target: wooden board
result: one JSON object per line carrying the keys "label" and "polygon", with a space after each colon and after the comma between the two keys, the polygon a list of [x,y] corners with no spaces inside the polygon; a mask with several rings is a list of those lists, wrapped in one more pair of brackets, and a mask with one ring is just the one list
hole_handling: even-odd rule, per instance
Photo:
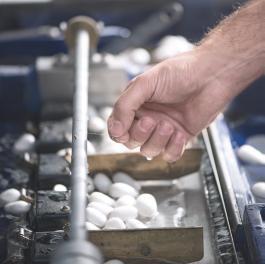
{"label": "wooden board", "polygon": [[125,231],[121,230],[91,231],[89,233],[89,239],[101,249],[106,259],[120,259],[125,261],[125,263],[149,264],[162,263],[188,263],[200,260],[203,256],[203,231],[202,227],[192,227],[188,228],[170,228],[127,230]]}
{"label": "wooden board", "polygon": [[122,171],[127,173],[137,180],[153,180],[170,179],[174,179],[182,176],[188,174],[195,172],[199,169],[202,153],[202,149],[187,149],[182,158],[176,162],[170,164],[164,161],[161,157],[157,157],[149,161],[144,157],[140,154],[136,153],[108,154],[100,155],[92,155],[88,157],[89,169],[92,174],[99,172],[104,172],[110,175],[118,171]]}

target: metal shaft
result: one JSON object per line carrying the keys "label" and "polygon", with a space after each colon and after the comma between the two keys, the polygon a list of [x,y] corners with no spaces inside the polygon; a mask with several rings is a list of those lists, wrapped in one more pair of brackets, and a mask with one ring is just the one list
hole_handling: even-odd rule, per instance
{"label": "metal shaft", "polygon": [[72,167],[71,184],[72,188],[71,199],[71,235],[70,233],[71,239],[85,240],[86,236],[85,227],[85,213],[87,194],[87,176],[88,172],[87,151],[86,145],[87,143],[87,134],[88,100],[89,60],[90,41],[88,32],[84,29],[76,30],[74,55],[75,59],[75,75],[73,107],[73,120],[72,143]]}
{"label": "metal shaft", "polygon": [[69,21],[65,36],[70,50],[73,52],[75,64],[75,74],[73,106],[73,120],[72,141],[71,188],[72,186],[71,199],[71,220],[70,218],[71,228],[70,239],[62,243],[58,248],[52,258],[52,264],[102,264],[103,260],[102,255],[96,246],[89,242],[87,238],[87,234],[85,226],[86,215],[87,183],[88,166],[87,155],[87,128],[88,106],[89,71],[89,61],[91,46],[95,48],[98,37],[97,26],[95,21],[87,17],[80,16],[74,18]]}

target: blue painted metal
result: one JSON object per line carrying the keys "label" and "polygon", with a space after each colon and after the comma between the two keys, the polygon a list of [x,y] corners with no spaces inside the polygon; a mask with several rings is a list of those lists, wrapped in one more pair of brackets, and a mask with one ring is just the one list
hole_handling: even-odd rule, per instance
{"label": "blue painted metal", "polygon": [[244,230],[247,243],[248,247],[248,252],[249,256],[248,263],[255,264],[265,264],[265,204],[253,204],[251,205],[247,205],[246,208],[244,216]]}
{"label": "blue painted metal", "polygon": [[[244,119],[244,122],[240,122],[237,124],[233,124],[229,126],[229,130],[231,134],[231,140],[235,147],[243,145],[246,141],[248,137],[259,134],[265,134],[265,116],[260,113],[255,115],[250,115]],[[229,122],[228,120],[228,124],[232,122]]]}
{"label": "blue painted metal", "polygon": [[19,33],[17,37],[9,37],[5,35],[0,36],[0,57],[3,58],[31,57],[46,56],[51,56],[60,53],[66,53],[67,51],[63,36],[59,34],[57,37],[53,37],[47,33],[49,32],[44,33],[35,31],[31,34],[19,35]]}
{"label": "blue painted metal", "polygon": [[[215,146],[218,151],[218,156],[222,163],[220,164],[222,173],[220,180],[224,194],[227,208],[230,212],[230,222],[233,218],[232,215],[237,209],[240,216],[236,226],[233,226],[233,234],[236,247],[244,256],[246,263],[257,264],[265,264],[265,209],[265,199],[255,197],[252,193],[251,188],[254,183],[260,181],[265,181],[264,170],[265,172],[265,166],[257,165],[249,165],[241,163],[237,158],[234,147],[238,147],[238,142],[232,143],[235,139],[234,134],[236,132],[241,135],[242,140],[245,141],[248,135],[260,133],[264,133],[264,119],[256,116],[243,123],[239,126],[235,126],[220,116],[214,123],[215,133]],[[234,197],[234,199],[229,198],[229,195]],[[229,130],[229,126],[234,128]]]}
{"label": "blue painted metal", "polygon": [[[98,21],[103,21],[106,26],[113,25],[124,27],[130,30],[143,21],[154,12],[157,12],[157,7],[152,5],[152,0],[149,6],[139,10],[139,6],[134,8],[132,4],[128,5],[127,9],[125,3],[121,13],[117,6],[106,3],[103,8],[93,10],[93,4],[91,8],[84,8],[79,5],[69,7],[64,5],[47,9],[39,9],[32,11],[16,12],[9,14],[8,19],[16,21],[17,29],[36,29],[39,27],[48,25],[56,27],[63,21],[67,21],[72,17],[79,15],[86,15],[91,17]],[[154,46],[160,38],[168,34],[175,35],[182,35],[195,42],[199,41],[208,29],[214,26],[220,18],[220,14],[227,15],[233,10],[230,2],[220,4],[220,0],[180,0],[185,10],[181,23],[176,23],[153,39],[146,46]],[[53,55],[59,53],[66,52],[66,47],[62,36],[52,37],[51,35],[42,33],[37,35],[36,31],[32,36],[28,36],[16,41],[10,42],[10,39],[4,40],[2,44],[0,39],[0,57],[10,56],[14,53],[14,56],[23,56],[28,54],[32,56],[40,56]],[[100,40],[99,46],[99,50],[104,50],[105,45],[109,43],[116,38],[122,38],[124,32],[117,31],[111,36],[108,34]],[[170,1],[164,1],[166,6]],[[243,2],[246,0],[240,0],[236,2]]]}
{"label": "blue painted metal", "polygon": [[38,88],[37,78],[36,71],[34,66],[0,66],[0,121],[4,121],[8,122],[13,121],[20,121],[25,120],[28,118],[36,118],[40,110],[41,105],[41,101],[40,94]]}
{"label": "blue painted metal", "polygon": [[[68,53],[67,47],[65,43],[64,35],[62,31],[55,27],[39,27],[41,28],[23,30],[12,32],[4,33],[0,34],[0,58],[17,59],[14,61],[19,61],[19,58],[36,58],[42,56],[52,56],[58,54],[64,53]],[[101,37],[100,41],[99,48],[103,46],[115,38],[120,39],[127,38],[130,34],[130,30],[124,27],[118,26],[107,26],[102,29],[101,33]]]}
{"label": "blue painted metal", "polygon": [[232,187],[236,201],[236,206],[238,210],[240,215],[241,221],[243,220],[244,211],[247,204],[253,203],[254,200],[251,194],[248,181],[246,172],[241,168],[234,149],[231,139],[231,134],[228,126],[224,118],[220,116],[215,122],[216,130],[218,134],[215,144],[216,144],[222,158],[223,163],[221,165],[223,170],[225,170],[230,177],[225,180],[225,185],[229,183]]}
{"label": "blue painted metal", "polygon": [[249,115],[256,116],[260,116],[265,114],[265,103],[264,105],[265,91],[264,87],[265,85],[265,77],[262,77],[254,82],[254,83],[250,85],[250,87],[240,94],[233,102],[230,106],[229,112],[231,112],[235,114],[237,114],[237,116],[246,117],[251,116]]}

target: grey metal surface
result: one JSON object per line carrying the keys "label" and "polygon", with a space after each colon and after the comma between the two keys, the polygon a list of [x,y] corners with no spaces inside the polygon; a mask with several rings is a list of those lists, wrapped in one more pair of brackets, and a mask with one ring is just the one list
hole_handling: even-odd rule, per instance
{"label": "grey metal surface", "polygon": [[87,186],[88,163],[87,162],[87,129],[88,107],[88,88],[90,48],[90,43],[95,43],[97,40],[97,31],[95,27],[95,21],[85,17],[77,17],[70,20],[66,34],[66,38],[71,49],[74,55],[75,68],[73,108],[72,150],[71,179],[71,209],[70,220],[71,228],[69,241],[63,243],[59,247],[52,259],[52,263],[56,264],[67,263],[73,263],[80,264],[87,263],[94,264],[103,262],[102,256],[97,247],[87,240],[87,234],[85,226],[86,214]]}
{"label": "grey metal surface", "polygon": [[[223,152],[223,146],[226,146],[226,142],[223,141],[224,139],[221,141],[217,134],[217,129],[214,122],[208,129],[209,130],[204,132],[204,136],[205,140],[208,138],[209,143],[208,144],[211,149],[212,147],[213,154],[214,156],[212,158],[218,168],[219,176],[225,177],[227,186],[223,190],[225,193],[225,199],[230,201],[226,203],[229,208],[228,209],[229,213],[229,217],[232,227],[233,232],[235,232],[238,225],[242,224],[242,218],[241,220],[239,209],[237,204],[235,195],[230,178],[230,171],[234,172],[232,173],[233,177],[237,177],[239,173],[234,160],[231,163],[229,169],[227,166],[226,161],[223,155],[228,155],[231,161],[233,157],[228,153]],[[239,180],[237,184],[242,184]],[[228,150],[227,148],[224,149]],[[219,180],[222,181],[222,179]]]}
{"label": "grey metal surface", "polygon": [[219,143],[219,147],[221,146],[223,142],[213,141],[212,134],[212,133],[214,129],[213,123],[208,130],[209,131],[205,130],[203,132],[203,137],[212,168],[213,171],[216,184],[220,197],[220,198],[222,205],[224,214],[231,240],[233,243],[234,248],[233,249],[236,260],[235,260],[237,264],[238,262],[236,251],[233,240],[232,232],[231,227],[231,222],[234,224],[236,221],[237,223],[240,221],[238,209],[236,206],[235,200],[234,200],[233,207],[233,211],[229,213],[229,219],[228,216],[228,212],[226,207],[227,205],[228,204],[224,202],[228,200],[226,199],[235,199],[235,197],[232,197],[232,187],[226,185],[227,188],[222,188],[225,186],[221,184],[223,177],[228,177],[228,175],[223,173],[227,168],[224,163],[220,163],[220,156],[216,155],[217,151],[217,145],[215,144]]}
{"label": "grey metal surface", "polygon": [[[221,114],[214,123],[204,132],[204,137],[206,146],[212,153],[212,160],[213,158],[212,167],[214,163],[216,167],[216,173],[220,182],[219,185],[220,192],[223,194],[223,198],[225,203],[227,212],[229,217],[229,221],[231,226],[232,232],[235,233],[239,225],[242,225],[242,216],[245,208],[245,204],[250,203],[252,198],[248,191],[246,187],[245,178],[241,176],[235,155],[234,151],[232,147],[231,141],[227,127],[222,126],[222,121],[223,117]],[[209,141],[207,144],[206,140]]]}
{"label": "grey metal surface", "polygon": [[87,164],[87,152],[86,147],[87,137],[88,95],[88,83],[89,61],[89,35],[87,31],[83,29],[81,29],[76,32],[75,66],[75,86],[73,106],[73,110],[72,155],[72,166],[71,170],[72,172],[71,185],[72,189],[71,204],[71,237],[74,239],[85,239],[85,219],[86,197],[87,190],[86,189],[86,180],[88,171]]}
{"label": "grey metal surface", "polygon": [[30,213],[30,225],[35,227],[36,230],[41,231],[45,231],[60,230],[68,221],[69,213],[70,209],[68,205],[69,205],[69,199],[70,193],[68,192],[44,191],[40,190],[36,193],[36,198],[33,205],[33,209]]}
{"label": "grey metal surface", "polygon": [[[206,202],[203,183],[198,172],[196,172],[173,181],[152,181],[142,182],[143,186],[143,191],[151,193],[156,197],[160,214],[154,221],[147,223],[149,227],[173,227],[179,226],[184,227],[201,226],[203,227],[204,243],[204,257],[199,261],[193,262],[197,264],[216,264],[218,263],[215,257],[216,254],[212,240],[211,230],[209,218],[209,214]],[[183,207],[186,211],[186,215],[180,223],[176,222],[175,214],[178,207]]]}
{"label": "grey metal surface", "polygon": [[101,255],[96,246],[93,245],[93,244],[86,241],[78,240],[68,240],[70,241],[66,241],[56,249],[56,254],[53,259],[53,263],[60,264],[90,264],[103,263],[103,259],[102,259]]}
{"label": "grey metal surface", "polygon": [[183,186],[185,193],[185,197],[187,212],[187,216],[185,220],[185,226],[191,226],[196,224],[203,226],[204,238],[204,255],[203,259],[193,263],[200,264],[213,264],[218,263],[216,259],[216,254],[214,246],[212,242],[211,225],[210,226],[209,214],[206,202],[203,183],[199,173],[194,173],[180,179],[180,185]]}
{"label": "grey metal surface", "polygon": [[[113,105],[122,91],[122,88],[126,86],[128,79],[126,71],[121,66],[117,66],[118,61],[115,63],[116,67],[111,67],[111,64],[106,61],[107,55],[106,57],[96,54],[101,57],[102,62],[92,62],[90,66],[89,91],[89,102],[96,106]],[[39,58],[37,61],[38,78],[43,102],[48,103],[52,101],[55,101],[61,104],[65,102],[70,102],[73,95],[73,88],[71,84],[73,77],[73,72],[71,71],[72,65],[71,63],[57,63],[55,58]],[[55,60],[54,64],[51,62],[49,67],[46,66],[48,60]]]}

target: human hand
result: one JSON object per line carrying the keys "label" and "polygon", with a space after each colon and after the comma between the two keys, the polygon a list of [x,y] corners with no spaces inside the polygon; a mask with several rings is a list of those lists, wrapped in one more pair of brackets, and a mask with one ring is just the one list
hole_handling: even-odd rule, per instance
{"label": "human hand", "polygon": [[122,143],[131,148],[141,146],[141,152],[148,157],[154,157],[162,153],[165,160],[172,162],[180,157],[189,139],[196,135],[211,122],[230,100],[247,87],[252,82],[265,74],[264,66],[265,58],[265,33],[264,29],[265,23],[264,16],[265,4],[264,0],[250,1],[244,6],[229,16],[207,35],[200,44],[192,51],[162,62],[133,80],[122,94],[115,105],[113,112],[108,122],[109,135],[116,141]]}
{"label": "human hand", "polygon": [[220,61],[211,61],[204,57],[204,53],[196,49],[158,64],[144,73],[140,75],[130,82],[127,88],[119,98],[114,106],[114,110],[108,121],[109,136],[117,142],[122,143],[129,148],[141,147],[141,153],[147,157],[154,157],[162,153],[164,159],[169,162],[173,162],[180,158],[188,141],[211,123],[231,98],[232,93],[225,89],[226,84],[222,74],[214,71],[212,64],[221,65]]}

